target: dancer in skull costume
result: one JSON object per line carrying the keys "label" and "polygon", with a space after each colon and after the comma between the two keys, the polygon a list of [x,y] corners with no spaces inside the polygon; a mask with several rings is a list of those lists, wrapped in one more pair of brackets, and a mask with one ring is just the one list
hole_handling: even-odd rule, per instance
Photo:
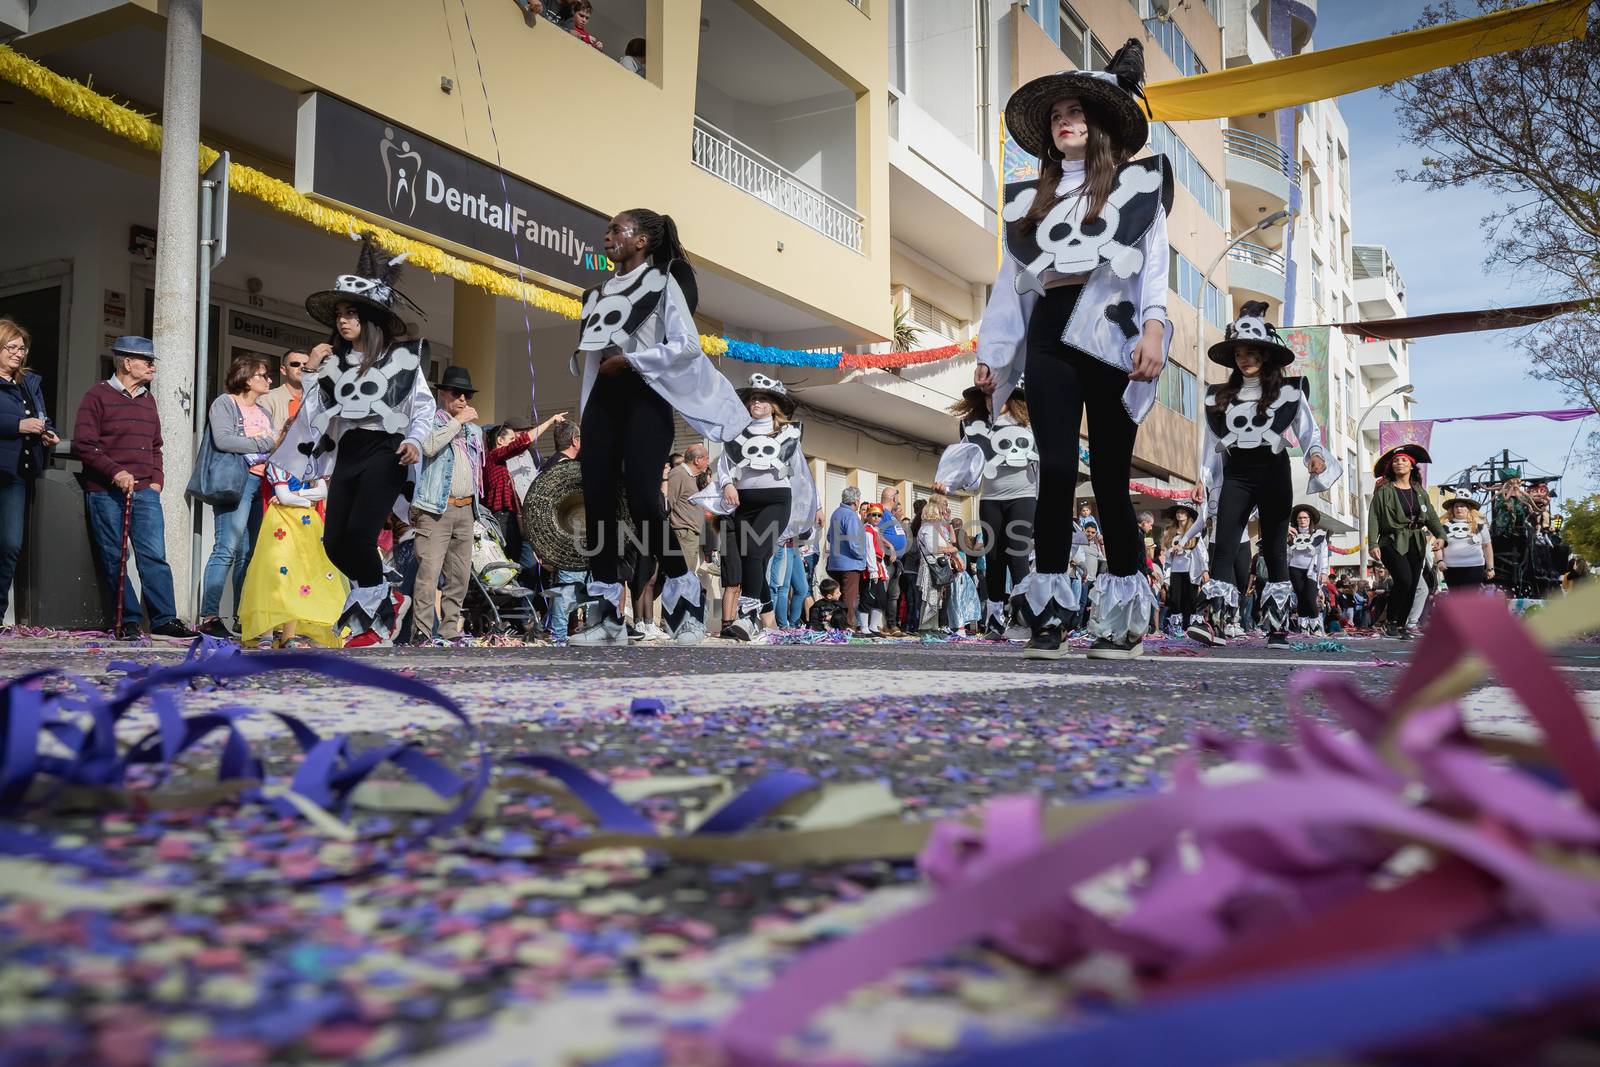
{"label": "dancer in skull costume", "polygon": [[1261,626],[1267,632],[1269,647],[1288,647],[1287,626],[1293,593],[1287,563],[1287,535],[1293,494],[1286,437],[1291,431],[1304,451],[1311,493],[1322,493],[1340,478],[1341,468],[1322,448],[1322,435],[1311,414],[1307,381],[1304,377],[1286,378],[1282,372],[1295,357],[1264,317],[1268,305],[1254,300],[1243,304],[1239,318],[1227,328],[1224,340],[1209,348],[1209,359],[1232,370],[1227,382],[1207,387],[1205,402],[1205,435],[1200,456],[1201,494],[1210,501],[1217,523],[1211,578],[1202,589],[1209,618],[1189,626],[1188,636],[1204,644],[1221,645],[1226,626],[1238,617],[1240,592],[1234,576],[1235,552],[1252,507],[1259,509],[1261,551],[1267,563],[1267,581],[1261,595]]}
{"label": "dancer in skull costume", "polygon": [[1297,607],[1296,615],[1300,633],[1319,634],[1324,632],[1322,612],[1318,609],[1318,596],[1323,582],[1329,572],[1330,552],[1326,532],[1320,529],[1321,516],[1319,510],[1308,504],[1298,504],[1292,509],[1287,556],[1291,584]]}
{"label": "dancer in skull costume", "polygon": [[681,643],[693,643],[705,635],[702,590],[672,538],[661,503],[660,484],[674,435],[674,409],[696,430],[714,442],[729,442],[747,427],[751,418],[730,384],[703,353],[692,316],[697,304],[697,284],[672,218],[640,207],[611,218],[603,239],[604,252],[615,263],[615,275],[585,295],[580,339],[572,359],[572,373],[582,375],[580,408],[586,545],[591,555],[587,595],[573,611],[568,640],[574,644],[626,644],[619,563],[625,540],[617,519],[619,480],[638,535],[640,566],[659,560],[666,578],[660,600],[669,632]]}
{"label": "dancer in skull costume", "polygon": [[1168,585],[1167,604],[1171,618],[1176,621],[1176,630],[1182,631],[1197,614],[1198,591],[1208,567],[1208,553],[1203,538],[1206,524],[1198,509],[1192,504],[1180,502],[1170,507],[1166,514],[1170,524],[1163,538],[1163,546]]}
{"label": "dancer in skull costume", "polygon": [[1131,160],[1148,140],[1148,123],[1134,96],[1143,92],[1143,46],[1130,38],[1103,72],[1069,70],[1033,80],[1017,90],[1006,104],[1006,124],[1019,145],[1041,160],[1039,180],[1007,185],[1003,214],[1006,252],[984,318],[973,384],[993,395],[992,410],[1005,411],[1011,393],[1026,376],[1041,474],[1034,526],[1036,570],[1022,581],[1015,601],[1033,633],[1024,655],[1035,659],[1061,656],[1063,629],[1079,607],[1068,577],[1081,419],[1087,412],[1092,480],[1108,564],[1091,593],[1091,658],[1128,658],[1139,655],[1157,599],[1140,567],[1144,551],[1127,486],[1138,425],[1150,411],[1172,333],[1165,309],[1169,254],[1165,223],[1174,190],[1170,164],[1163,155]]}
{"label": "dancer in skull costume", "polygon": [[422,441],[430,430],[436,405],[428,386],[426,344],[408,338],[400,307],[421,311],[395,288],[405,255],[388,259],[364,236],[356,274],[339,276],[333,289],[313,293],[305,302],[309,316],[334,330],[329,342],[313,347],[303,379],[304,400],[271,462],[305,483],[329,477],[323,542],[328,559],[351,580],[351,589],[335,631],[349,629],[348,647],[391,644],[408,607],[408,598],[388,584],[376,542],[392,512],[405,518],[416,481]]}
{"label": "dancer in skull costume", "polygon": [[1003,592],[1008,575],[1012,592],[1019,593],[1027,579],[1039,483],[1039,457],[1022,387],[1015,388],[998,415],[991,415],[991,397],[974,386],[964,391],[961,400],[950,410],[960,418],[961,441],[946,449],[938,465],[933,489],[942,494],[979,489],[979,520],[988,537],[985,558],[989,593],[985,609],[986,636],[991,640],[1026,639],[1032,634],[1016,614],[1008,621]]}
{"label": "dancer in skull costume", "polygon": [[750,425],[729,441],[719,457],[709,487],[690,499],[713,513],[724,515],[721,555],[724,592],[724,622],[721,637],[750,642],[763,627],[775,627],[772,599],[767,582],[768,565],[779,541],[811,531],[817,506],[815,487],[802,448],[803,425],[790,421],[797,407],[783,382],[758,372],[751,375],[748,387],[736,390],[750,415]]}
{"label": "dancer in skull costume", "polygon": [[1443,501],[1445,544],[1438,565],[1443,571],[1448,591],[1453,592],[1478,589],[1495,578],[1495,561],[1488,524],[1480,518],[1478,501],[1466,496],[1455,496]]}

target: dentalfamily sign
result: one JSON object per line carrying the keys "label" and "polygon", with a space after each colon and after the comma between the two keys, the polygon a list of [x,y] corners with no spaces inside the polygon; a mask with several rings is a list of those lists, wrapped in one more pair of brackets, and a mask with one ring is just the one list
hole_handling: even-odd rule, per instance
{"label": "dentalfamily sign", "polygon": [[303,98],[298,113],[295,185],[299,191],[373,217],[377,217],[587,289],[601,279],[612,266],[598,245],[607,223],[606,217],[505,172],[323,93],[312,93]]}

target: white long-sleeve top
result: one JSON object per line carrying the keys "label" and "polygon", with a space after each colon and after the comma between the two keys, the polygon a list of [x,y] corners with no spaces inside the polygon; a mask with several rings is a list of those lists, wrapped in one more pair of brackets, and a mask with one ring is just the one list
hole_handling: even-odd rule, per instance
{"label": "white long-sleeve top", "polygon": [[[994,409],[1002,411],[1012,389],[1021,378],[1025,365],[1028,324],[1039,298],[1034,291],[1017,292],[1018,264],[1010,254],[1002,255],[1000,267],[984,315],[978,343],[977,360],[991,369],[998,384],[994,393]],[[1138,323],[1162,322],[1170,344],[1171,330],[1167,309],[1170,252],[1165,211],[1158,210],[1140,245],[1143,266],[1136,277],[1132,301],[1138,308]],[[1063,175],[1057,193],[1074,193],[1082,187],[1084,179],[1083,161],[1063,161]],[[1154,398],[1154,383],[1130,383],[1130,394],[1124,399],[1138,422],[1149,407],[1141,398],[1147,385],[1150,401]],[[1118,353],[1090,352],[1097,358],[1127,371],[1136,337]],[[1064,278],[1049,268],[1039,276],[1046,288]],[[1103,261],[1086,277],[1094,279],[1112,274],[1109,265]],[[1090,298],[1087,283],[1080,305]],[[1088,202],[1080,199],[1079,215]]]}
{"label": "white long-sleeve top", "polygon": [[1476,532],[1472,531],[1470,522],[1465,520],[1452,520],[1443,524],[1446,532],[1443,560],[1444,566],[1456,568],[1486,566],[1488,562],[1486,548],[1490,543],[1489,523],[1481,522]]}
{"label": "white long-sleeve top", "polygon": [[[817,503],[815,484],[800,442],[796,442],[787,461],[778,466],[757,466],[751,463],[748,451],[743,461],[735,463],[726,447],[720,454],[707,487],[690,497],[691,502],[718,515],[731,514],[734,509],[728,505],[722,493],[726,486],[732,483],[738,490],[780,488],[790,490],[790,512],[781,539],[796,538],[812,529]],[[752,421],[737,437],[769,436],[773,434],[773,420],[769,418]],[[799,424],[791,424],[797,431]]]}
{"label": "white long-sleeve top", "polygon": [[[1287,557],[1288,567],[1306,570],[1313,581],[1320,581],[1330,572],[1330,552],[1328,540],[1325,534],[1315,538],[1311,547],[1297,546],[1294,540],[1295,530],[1291,529],[1289,533],[1290,542]],[[1312,530],[1313,535],[1320,531]]]}
{"label": "white long-sleeve top", "polygon": [[[698,331],[682,289],[669,272],[658,306],[619,347],[632,368],[695,429],[717,443],[731,439],[747,426],[751,417],[731,384],[711,362],[701,348]],[[583,358],[580,415],[590,395],[605,353],[597,349],[579,353]],[[600,289],[607,294],[629,288],[643,272],[653,268],[648,260],[632,271],[608,279]]]}
{"label": "white long-sleeve top", "polygon": [[1165,556],[1168,574],[1185,573],[1197,584],[1209,566],[1205,540],[1206,520],[1203,509],[1202,514],[1174,539],[1166,549]]}
{"label": "white long-sleeve top", "polygon": [[[1322,458],[1327,467],[1318,485],[1311,488],[1311,492],[1323,492],[1340,477],[1340,469],[1324,449],[1322,432],[1316,423],[1308,402],[1303,397],[1295,402],[1296,408],[1289,429],[1305,452],[1304,461],[1308,468],[1314,455]],[[1209,494],[1220,486],[1229,448],[1216,435],[1209,420],[1202,411],[1202,418],[1205,428],[1198,464],[1203,484]],[[1259,377],[1245,378],[1235,404],[1256,404],[1263,394]],[[1275,453],[1283,451],[1288,443],[1285,438],[1280,437],[1248,447],[1266,447]],[[1212,390],[1208,390],[1207,404],[1211,401]]]}

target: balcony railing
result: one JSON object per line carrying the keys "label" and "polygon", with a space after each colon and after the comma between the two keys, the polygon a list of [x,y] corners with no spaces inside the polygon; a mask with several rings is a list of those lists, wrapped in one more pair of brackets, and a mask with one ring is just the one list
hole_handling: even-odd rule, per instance
{"label": "balcony railing", "polygon": [[1227,255],[1229,259],[1251,264],[1272,270],[1280,274],[1287,274],[1286,262],[1282,254],[1266,247],[1247,242],[1241,242],[1228,250]]}
{"label": "balcony railing", "polygon": [[1225,129],[1223,133],[1225,150],[1229,153],[1248,159],[1277,170],[1295,183],[1299,183],[1299,167],[1286,151],[1270,140],[1248,131],[1236,129]]}
{"label": "balcony railing", "polygon": [[857,253],[862,251],[863,217],[845,204],[798,178],[752,148],[697,116],[693,128],[692,161],[698,167],[759,199]]}

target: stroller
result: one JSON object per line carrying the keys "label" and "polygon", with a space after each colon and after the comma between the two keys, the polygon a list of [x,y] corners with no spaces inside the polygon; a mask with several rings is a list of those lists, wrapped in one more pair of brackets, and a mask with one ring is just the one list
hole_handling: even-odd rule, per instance
{"label": "stroller", "polygon": [[517,583],[520,566],[507,558],[500,530],[495,523],[480,520],[475,525],[470,581],[463,607],[463,627],[467,632],[480,636],[499,634],[533,635],[544,628],[534,592]]}

